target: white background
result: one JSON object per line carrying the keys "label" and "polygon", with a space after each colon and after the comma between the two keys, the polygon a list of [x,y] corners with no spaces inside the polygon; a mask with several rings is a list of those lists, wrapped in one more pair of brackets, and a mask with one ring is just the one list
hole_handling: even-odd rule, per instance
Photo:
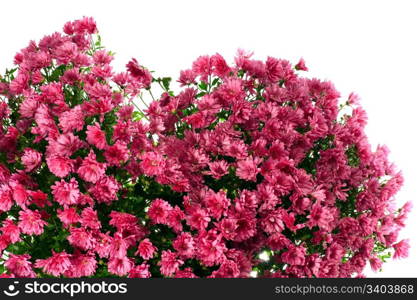
{"label": "white background", "polygon": [[[181,69],[189,68],[193,60],[199,55],[219,52],[231,61],[238,47],[254,51],[257,59],[264,59],[268,55],[288,59],[294,63],[302,56],[310,70],[309,76],[332,80],[345,98],[352,90],[362,97],[362,104],[369,116],[367,131],[372,145],[385,144],[391,149],[390,157],[404,173],[405,185],[397,197],[399,203],[409,200],[417,203],[416,181],[417,175],[416,131],[417,111],[417,79],[414,72],[417,68],[416,15],[417,2],[412,0],[380,1],[296,1],[292,0],[278,1],[233,1],[229,0],[189,1],[85,1],[14,1],[2,1],[0,13],[0,73],[12,65],[12,59],[16,51],[26,46],[30,39],[38,40],[45,34],[61,30],[64,22],[86,16],[93,16],[96,20],[105,46],[116,53],[115,69],[120,71],[131,57],[136,57],[141,64],[164,75],[176,77]],[[415,236],[417,229],[417,204],[406,227],[401,236],[410,238],[412,246],[409,259],[388,262],[381,273],[366,272],[368,276],[387,277],[417,277],[417,244]]]}

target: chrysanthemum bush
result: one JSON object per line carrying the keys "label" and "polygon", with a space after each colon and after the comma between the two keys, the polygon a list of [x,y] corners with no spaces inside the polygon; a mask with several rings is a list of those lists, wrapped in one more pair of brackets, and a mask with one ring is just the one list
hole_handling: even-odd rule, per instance
{"label": "chrysanthemum bush", "polygon": [[[201,56],[179,76],[180,92],[170,90],[170,77],[156,78],[133,58],[128,64],[126,72],[116,73],[110,65],[114,55],[102,47],[94,19],[84,18],[64,25],[64,34],[56,33],[45,37],[38,43],[32,42],[15,56],[16,68],[7,71],[0,83],[0,112],[2,127],[0,134],[0,271],[2,277],[104,277],[117,276],[140,277],[342,277],[361,276],[366,264],[377,272],[388,257],[400,258],[408,255],[408,240],[397,241],[399,232],[411,207],[410,202],[399,208],[393,199],[404,180],[387,158],[388,150],[384,146],[372,151],[364,131],[366,117],[354,93],[342,102],[332,83],[298,76],[308,69],[302,59],[293,67],[288,61],[269,57],[265,62],[252,59],[251,54],[239,51],[233,64],[228,64],[221,55]],[[138,104],[138,99],[149,93],[155,100]],[[150,92],[162,87],[163,93]]]}

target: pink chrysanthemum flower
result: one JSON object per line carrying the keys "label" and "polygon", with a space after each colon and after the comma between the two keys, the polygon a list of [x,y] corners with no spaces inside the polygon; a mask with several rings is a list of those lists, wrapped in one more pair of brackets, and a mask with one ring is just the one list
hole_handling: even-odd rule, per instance
{"label": "pink chrysanthemum flower", "polygon": [[30,172],[34,170],[40,165],[42,158],[42,154],[39,152],[35,150],[28,148],[24,149],[24,153],[21,158],[22,162],[25,167],[25,172]]}
{"label": "pink chrysanthemum flower", "polygon": [[305,64],[305,60],[302,58],[300,58],[299,62],[296,64],[294,68],[297,70],[306,71],[308,71],[308,69],[306,65]]}
{"label": "pink chrysanthemum flower", "polygon": [[71,257],[71,268],[69,269],[65,272],[65,276],[72,277],[72,278],[93,276],[96,271],[97,267],[97,262],[93,255],[85,254],[76,254]]}
{"label": "pink chrysanthemum flower", "polygon": [[49,170],[56,176],[62,178],[66,177],[69,173],[73,171],[73,162],[70,158],[63,156],[48,156],[46,160]]}
{"label": "pink chrysanthemum flower", "polygon": [[160,267],[161,274],[167,277],[169,277],[173,275],[179,268],[179,266],[183,264],[182,260],[177,259],[176,254],[168,250],[169,251],[163,251],[161,256]]}
{"label": "pink chrysanthemum flower", "polygon": [[321,228],[325,230],[332,228],[331,223],[333,222],[334,218],[333,213],[327,208],[322,206],[318,203],[316,202],[312,207],[310,214],[308,217],[309,220],[308,225],[310,228],[315,226],[319,226]]}
{"label": "pink chrysanthemum flower", "polygon": [[393,246],[395,250],[393,258],[404,258],[408,257],[409,253],[409,249],[410,247],[409,242],[406,238],[406,240],[402,240],[399,242],[393,245]]}
{"label": "pink chrysanthemum flower", "polygon": [[221,179],[220,178],[228,173],[228,165],[226,161],[222,160],[218,161],[217,161],[209,163],[209,167],[210,169],[209,174],[215,178],[217,179]]}
{"label": "pink chrysanthemum flower", "polygon": [[53,196],[54,196],[54,200],[58,202],[60,205],[65,206],[76,204],[80,196],[80,193],[78,183],[75,179],[76,178],[70,178],[72,179],[68,182],[64,181],[63,179],[60,181],[55,182],[55,184],[51,187]]}
{"label": "pink chrysanthemum flower", "polygon": [[126,144],[122,142],[117,142],[113,145],[107,147],[104,153],[106,160],[109,164],[110,165],[118,166],[119,167],[128,160],[129,157],[128,148]]}
{"label": "pink chrysanthemum flower", "polygon": [[189,233],[181,233],[175,240],[173,243],[173,246],[180,256],[180,257],[187,258],[191,258],[194,256],[195,250],[195,243],[191,234]]}
{"label": "pink chrysanthemum flower", "polygon": [[155,199],[151,204],[150,208],[149,206],[148,214],[151,220],[156,223],[165,224],[167,223],[168,216],[170,211],[173,209],[171,205],[166,201],[161,199]]}
{"label": "pink chrysanthemum flower", "polygon": [[95,240],[92,235],[89,231],[82,227],[80,228],[73,227],[69,229],[70,234],[67,238],[70,244],[82,250],[89,250],[93,248],[95,244]]}
{"label": "pink chrysanthemum flower", "polygon": [[57,211],[58,213],[58,217],[64,225],[66,227],[77,223],[80,221],[80,217],[74,207],[68,207]]}
{"label": "pink chrysanthemum flower", "polygon": [[377,257],[372,257],[372,259],[371,257],[369,261],[370,263],[371,269],[375,272],[379,271],[381,268],[383,263],[382,260]]}
{"label": "pink chrysanthemum flower", "polygon": [[140,255],[144,260],[148,260],[154,256],[156,249],[148,238],[143,240],[139,243],[139,244],[138,248],[135,254],[136,255]]}
{"label": "pink chrysanthemum flower", "polygon": [[38,210],[34,210],[26,209],[27,210],[23,210],[19,211],[19,220],[18,225],[21,230],[21,232],[30,235],[38,235],[42,234],[44,230],[44,226],[48,223],[43,220],[42,219],[41,215]]}
{"label": "pink chrysanthemum flower", "polygon": [[116,275],[123,276],[127,275],[132,269],[134,266],[133,261],[125,256],[121,258],[113,258],[109,260],[108,264],[108,268],[109,272]]}
{"label": "pink chrysanthemum flower", "polygon": [[100,163],[96,160],[96,156],[92,150],[91,150],[89,154],[83,161],[81,165],[78,169],[77,172],[82,179],[89,182],[94,183],[95,183],[104,175],[105,171],[105,164],[101,163]]}
{"label": "pink chrysanthemum flower", "polygon": [[67,111],[62,113],[59,118],[59,124],[61,128],[64,133],[69,132],[82,130],[84,126],[84,117],[82,109],[83,108],[79,105]]}
{"label": "pink chrysanthemum flower", "polygon": [[71,256],[64,251],[59,253],[54,253],[56,252],[52,251],[52,256],[48,258],[44,259],[40,259],[36,260],[35,267],[38,268],[42,268],[45,273],[55,276],[59,276],[63,274],[72,267],[71,260],[70,261]]}
{"label": "pink chrysanthemum flower", "polygon": [[18,225],[16,225],[14,221],[10,219],[7,219],[3,221],[3,225],[4,226],[0,227],[0,231],[2,232],[4,237],[7,237],[10,241],[11,243],[15,243],[21,240],[20,235],[20,229]]}
{"label": "pink chrysanthemum flower", "polygon": [[141,160],[140,166],[145,174],[149,176],[160,175],[163,171],[165,163],[163,158],[160,154],[153,152],[146,152],[141,156],[142,162]]}
{"label": "pink chrysanthemum flower", "polygon": [[117,200],[117,192],[119,191],[120,185],[114,178],[115,177],[107,176],[102,176],[89,190],[89,192],[93,198],[99,202],[105,203],[109,203],[112,201]]}
{"label": "pink chrysanthemum flower", "polygon": [[99,124],[97,122],[96,124],[87,126],[87,136],[86,140],[92,145],[93,145],[99,149],[103,149],[105,148],[107,144],[105,134],[100,128]]}
{"label": "pink chrysanthemum flower", "polygon": [[256,177],[258,173],[260,170],[260,168],[258,168],[258,164],[260,163],[260,159],[256,159],[248,158],[249,159],[242,160],[237,163],[236,175],[242,179],[246,180],[255,181],[256,181]]}
{"label": "pink chrysanthemum flower", "polygon": [[16,276],[22,278],[32,278],[36,276],[36,275],[32,268],[32,264],[29,260],[31,256],[27,254],[19,255],[10,254],[9,257],[4,264],[5,267],[12,273]]}
{"label": "pink chrysanthemum flower", "polygon": [[98,218],[98,216],[97,211],[94,210],[90,207],[84,208],[81,214],[81,218],[80,222],[82,226],[87,228],[94,229],[96,230],[101,228],[101,224]]}
{"label": "pink chrysanthemum flower", "polygon": [[129,271],[129,278],[150,278],[151,276],[151,274],[149,270],[149,265],[144,263],[142,264],[137,266],[133,268]]}
{"label": "pink chrysanthemum flower", "polygon": [[292,265],[304,265],[305,261],[306,250],[303,246],[298,246],[290,245],[287,251],[282,254],[281,258],[283,262]]}

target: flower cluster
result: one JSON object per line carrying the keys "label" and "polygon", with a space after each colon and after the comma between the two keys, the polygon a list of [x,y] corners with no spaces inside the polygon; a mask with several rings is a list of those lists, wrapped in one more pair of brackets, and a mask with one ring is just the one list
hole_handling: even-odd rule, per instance
{"label": "flower cluster", "polygon": [[[361,276],[368,261],[375,272],[389,256],[406,257],[408,250],[408,240],[397,242],[398,234],[411,207],[409,202],[397,210],[392,200],[403,182],[402,176],[388,160],[386,147],[379,147],[373,152],[365,134],[366,114],[358,103],[358,96],[352,93],[344,103],[339,104],[340,95],[331,83],[299,76],[296,71],[308,71],[303,58],[293,67],[288,61],[270,57],[264,62],[251,59],[252,54],[239,51],[233,65],[229,65],[219,54],[199,57],[189,69],[182,71],[178,81],[184,89],[176,95],[168,90],[159,100],[152,102],[147,110],[151,133],[160,137],[156,152],[145,154],[155,161],[151,166],[158,166],[158,170],[142,163],[143,173],[183,194],[181,199],[154,199],[147,214],[153,223],[169,227],[174,232],[172,249],[168,256],[171,268],[165,270],[166,275],[175,275],[183,269],[199,270],[196,275],[212,277],[248,277],[254,270],[258,276],[277,277],[342,277]],[[202,271],[192,263],[195,259],[204,267]]]}
{"label": "flower cluster", "polygon": [[[64,34],[56,33],[46,36],[37,43],[32,42],[15,56],[16,69],[7,72],[0,85],[0,92],[3,97],[1,104],[0,161],[0,203],[1,223],[0,250],[7,258],[4,264],[8,273],[18,277],[29,277],[49,275],[73,277],[116,274],[124,275],[131,269],[132,259],[126,258],[126,250],[145,237],[146,229],[133,215],[124,216],[120,211],[134,207],[134,201],[129,202],[139,170],[139,155],[150,150],[153,146],[152,140],[147,134],[147,125],[140,120],[140,115],[135,111],[131,99],[147,87],[152,77],[149,72],[134,61],[129,64],[127,72],[115,73],[110,65],[114,55],[101,46],[95,22],[90,18],[84,18],[64,25]],[[100,259],[106,259],[107,263],[100,266]]]}
{"label": "flower cluster", "polygon": [[[44,37],[39,43],[32,42],[15,56],[16,68],[7,72],[0,82],[0,112],[2,127],[0,134],[0,272],[3,277],[89,276],[168,277],[188,278],[205,277],[344,277],[361,276],[367,262],[376,272],[393,252],[393,258],[407,257],[408,240],[397,241],[398,235],[411,208],[410,202],[397,209],[392,199],[403,183],[402,175],[388,160],[387,147],[379,147],[373,152],[364,132],[366,116],[354,93],[340,105],[340,95],[330,82],[299,76],[299,72],[308,70],[302,58],[294,67],[289,61],[270,57],[265,61],[253,60],[251,54],[239,50],[232,65],[219,54],[198,57],[190,69],[181,71],[178,81],[182,90],[176,94],[169,88],[170,78],[156,78],[133,58],[124,73],[114,73],[111,66],[113,54],[102,47],[94,19],[84,18],[64,25],[64,32]],[[158,83],[164,92],[149,104],[143,113],[135,103],[135,98],[152,89]]]}

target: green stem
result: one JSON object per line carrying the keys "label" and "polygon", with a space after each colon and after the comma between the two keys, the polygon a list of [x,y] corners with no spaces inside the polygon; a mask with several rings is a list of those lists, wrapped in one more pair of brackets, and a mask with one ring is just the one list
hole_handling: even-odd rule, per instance
{"label": "green stem", "polygon": [[141,93],[140,92],[139,97],[140,99],[144,105],[148,108],[149,108],[149,106],[144,100]]}
{"label": "green stem", "polygon": [[143,117],[149,121],[149,119],[139,106],[133,101],[132,100],[133,105],[143,114]]}
{"label": "green stem", "polygon": [[155,100],[155,99],[153,95],[151,90],[149,89],[148,91],[150,94],[153,100],[154,102]]}

